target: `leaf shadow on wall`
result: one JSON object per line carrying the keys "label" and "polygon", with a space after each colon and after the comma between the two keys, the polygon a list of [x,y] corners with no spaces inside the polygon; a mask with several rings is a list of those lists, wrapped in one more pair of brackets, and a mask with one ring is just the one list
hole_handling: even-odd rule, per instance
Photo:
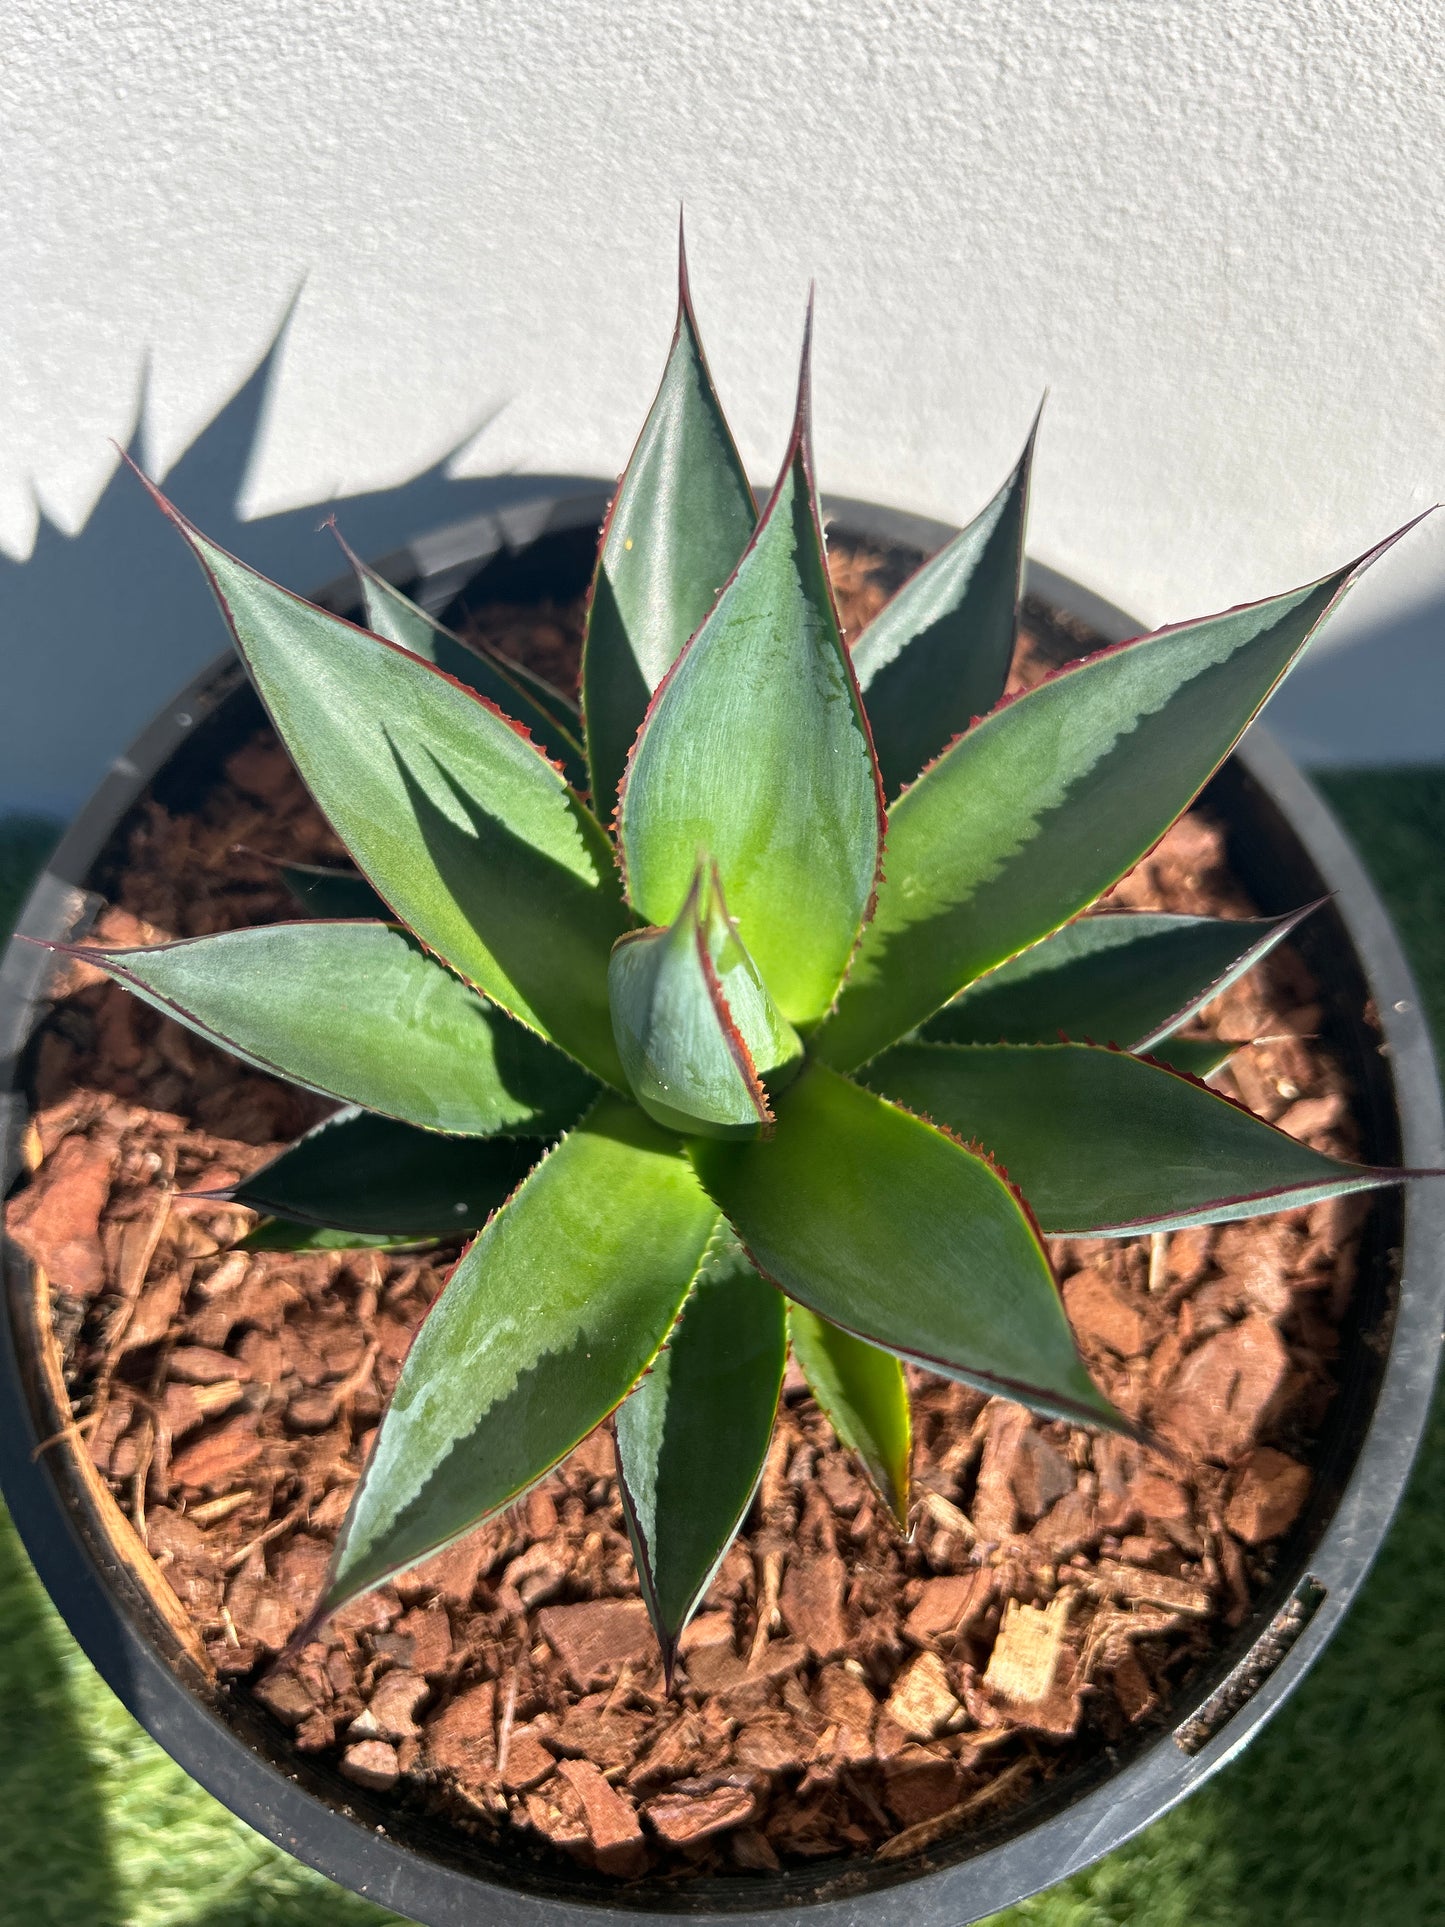
{"label": "leaf shadow on wall", "polygon": [[[97,783],[109,763],[171,694],[228,644],[224,626],[195,562],[131,473],[118,465],[82,529],[70,536],[42,513],[33,552],[26,561],[0,556],[0,811],[69,816]],[[205,534],[288,587],[308,594],[345,572],[336,545],[320,525],[332,513],[354,549],[371,559],[396,550],[426,531],[531,501],[579,478],[544,475],[451,476],[448,466],[476,428],[432,466],[401,485],[241,521],[236,506],[271,398],[288,315],[251,374],[162,479],[167,495]],[[127,452],[140,462],[145,379]]]}

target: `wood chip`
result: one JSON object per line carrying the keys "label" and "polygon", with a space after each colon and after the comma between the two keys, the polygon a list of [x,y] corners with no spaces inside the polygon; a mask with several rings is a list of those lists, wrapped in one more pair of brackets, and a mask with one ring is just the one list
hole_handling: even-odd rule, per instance
{"label": "wood chip", "polygon": [[100,1214],[107,1201],[116,1166],[117,1148],[114,1139],[72,1136],[63,1140],[29,1185],[6,1208],[7,1229],[18,1245],[43,1268],[53,1289],[82,1299],[94,1296],[105,1284],[104,1256],[99,1231]]}
{"label": "wood chip", "polygon": [[904,1624],[905,1635],[920,1645],[953,1639],[985,1610],[992,1596],[996,1576],[988,1568],[978,1568],[964,1574],[940,1577],[924,1581],[918,1601]]}
{"label": "wood chip", "polygon": [[585,1760],[564,1759],[558,1769],[580,1800],[597,1865],[602,1871],[627,1878],[642,1873],[646,1866],[646,1855],[640,1823],[632,1803],[610,1786],[596,1766]]}
{"label": "wood chip", "polygon": [[641,1662],[655,1652],[655,1642],[644,1604],[639,1600],[597,1600],[569,1606],[544,1608],[538,1615],[538,1629],[558,1656],[578,1690],[588,1692],[616,1677],[623,1664]]}
{"label": "wood chip", "polygon": [[783,1579],[780,1594],[780,1612],[789,1631],[804,1642],[815,1661],[825,1661],[842,1652],[847,1641],[847,1629],[843,1612],[843,1598],[848,1573],[838,1552],[827,1549],[793,1555]]}
{"label": "wood chip", "polygon": [[644,1812],[653,1829],[671,1845],[690,1845],[751,1822],[757,1814],[759,1804],[753,1789],[743,1786],[723,1785],[696,1791],[679,1787],[670,1793],[658,1795],[646,1803]]}
{"label": "wood chip", "polygon": [[921,1740],[932,1739],[960,1714],[962,1709],[949,1684],[943,1663],[936,1653],[926,1651],[913,1661],[896,1682],[886,1706],[887,1715],[910,1737]]}
{"label": "wood chip", "polygon": [[1046,1608],[1024,1605],[1013,1599],[1008,1600],[983,1682],[988,1689],[1004,1699],[1025,1704],[1045,1701],[1051,1692],[1058,1671],[1075,1594],[1071,1589],[1060,1592]]}
{"label": "wood chip", "polygon": [[1236,1472],[1223,1520],[1230,1532],[1249,1545],[1260,1545],[1283,1534],[1295,1522],[1309,1493],[1312,1480],[1309,1468],[1276,1449],[1262,1446],[1249,1455]]}
{"label": "wood chip", "polygon": [[494,1735],[496,1683],[488,1679],[457,1694],[440,1713],[430,1718],[425,1725],[425,1752],[431,1765],[467,1791],[477,1791],[495,1784],[496,1754]]}
{"label": "wood chip", "polygon": [[344,1777],[370,1790],[384,1792],[394,1787],[399,1777],[400,1769],[395,1748],[381,1740],[367,1739],[346,1748],[341,1757],[340,1770]]}

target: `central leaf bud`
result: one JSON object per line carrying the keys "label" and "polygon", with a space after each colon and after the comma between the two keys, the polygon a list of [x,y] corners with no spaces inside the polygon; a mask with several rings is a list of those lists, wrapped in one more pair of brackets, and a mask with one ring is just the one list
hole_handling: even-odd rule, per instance
{"label": "central leaf bud", "polygon": [[637,1101],[657,1122],[687,1135],[746,1136],[768,1130],[773,1122],[764,1081],[777,1088],[794,1074],[802,1061],[802,1042],[776,1005],[727,912],[716,864],[701,856],[687,897],[673,925],[628,933],[614,946],[609,965],[609,993],[613,1027],[619,1055]]}

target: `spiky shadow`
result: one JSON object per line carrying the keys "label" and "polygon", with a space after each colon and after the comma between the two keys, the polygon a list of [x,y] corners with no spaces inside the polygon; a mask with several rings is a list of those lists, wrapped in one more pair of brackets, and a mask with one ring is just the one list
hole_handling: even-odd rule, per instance
{"label": "spiky shadow", "polygon": [[[0,809],[69,815],[98,780],[106,766],[174,690],[226,646],[225,629],[188,555],[132,477],[118,467],[83,527],[71,536],[42,514],[33,554],[24,562],[0,555]],[[404,484],[241,521],[236,506],[272,395],[288,314],[251,374],[166,475],[166,491],[180,509],[211,537],[269,576],[306,594],[338,574],[335,546],[319,526],[333,512],[356,551],[372,557],[403,546],[422,532],[552,492],[557,476],[455,478],[447,472],[457,448]],[[141,461],[145,378],[126,452]]]}

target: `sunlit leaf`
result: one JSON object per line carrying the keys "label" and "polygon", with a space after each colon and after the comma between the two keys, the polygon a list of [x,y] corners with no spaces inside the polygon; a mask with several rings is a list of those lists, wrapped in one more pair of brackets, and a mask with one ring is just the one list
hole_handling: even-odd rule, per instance
{"label": "sunlit leaf", "polygon": [[1052,1415],[1104,1426],[1126,1424],[1090,1380],[1075,1347],[1045,1250],[1025,1208],[988,1161],[921,1119],[814,1063],[776,1100],[777,1129],[768,1141],[693,1140],[688,1148],[704,1184],[726,1214],[755,1263],[788,1294],[820,1316],[908,1359]]}
{"label": "sunlit leaf", "polygon": [[936,761],[890,810],[884,883],[837,1010],[816,1038],[820,1056],[849,1070],[921,1023],[973,980],[1057,928],[1095,900],[1155,843],[1221,762],[1314,631],[1371,556],[1299,590],[1101,651],[995,710]]}
{"label": "sunlit leaf", "polygon": [[699,628],[751,537],[756,517],[753,495],[712,384],[693,312],[680,236],[678,316],[670,354],[660,387],[605,524],[589,605],[583,660],[583,697],[595,809],[608,822],[628,755],[652,695],[689,637]]}
{"label": "sunlit leaf", "polygon": [[626,1516],[646,1599],[669,1672],[680,1634],[698,1605],[747,1510],[768,1450],[786,1357],[784,1302],[779,1291],[759,1276],[730,1236],[709,1257],[663,1352],[616,1415],[617,1455]]}
{"label": "sunlit leaf", "polygon": [[890,799],[977,717],[991,709],[1003,694],[1015,645],[1029,483],[1037,420],[1020,460],[1006,482],[980,514],[905,583],[858,637],[852,659],[872,730],[885,792]]}
{"label": "sunlit leaf", "polygon": [[1130,1050],[1152,1050],[1261,959],[1317,905],[1310,905],[1289,915],[1270,919],[1231,919],[1148,913],[1109,913],[1079,918],[984,976],[929,1020],[922,1034],[931,1041],[963,1043],[1054,1043],[1061,1039],[1118,1044]]}
{"label": "sunlit leaf", "polygon": [[614,1408],[653,1360],[691,1287],[718,1218],[678,1145],[633,1107],[605,1094],[588,1117],[545,1158],[467,1250],[410,1349],[337,1544],[321,1608],[325,1613],[446,1544],[510,1502],[551,1468]]}
{"label": "sunlit leaf", "polygon": [[408,934],[381,923],[297,923],[231,931],[150,948],[55,947],[97,965],[151,1004],[248,1063],[321,1093],[429,1129],[483,1137],[502,1132],[546,1135],[576,1119],[596,1087],[573,1063],[495,1008],[423,952]]}
{"label": "sunlit leaf", "polygon": [[880,799],[871,747],[832,601],[819,526],[808,436],[806,343],[798,411],[782,474],[750,545],[714,608],[659,687],[630,758],[620,804],[620,827],[631,902],[650,924],[670,925],[687,897],[700,850],[716,859],[740,933],[781,1012],[799,1027],[814,1022],[832,1003],[874,889],[879,847]]}
{"label": "sunlit leaf", "polygon": [[843,1444],[854,1452],[902,1531],[907,1529],[912,1449],[910,1402],[902,1364],[894,1354],[872,1345],[794,1302],[788,1309],[788,1328],[793,1351],[811,1392]]}
{"label": "sunlit leaf", "polygon": [[500,1206],[540,1156],[545,1144],[537,1138],[496,1137],[483,1140],[442,1136],[352,1106],[321,1122],[276,1158],[222,1194],[251,1209],[293,1222],[395,1238],[475,1231]]}
{"label": "sunlit leaf", "polygon": [[1311,1149],[1189,1078],[1118,1051],[1085,1045],[968,1046],[917,1044],[899,1046],[875,1060],[864,1073],[870,1086],[984,1146],[1009,1171],[1049,1234],[1123,1235],[1252,1217],[1394,1182],[1404,1174],[1345,1163]]}
{"label": "sunlit leaf", "polygon": [[463,977],[609,1082],[621,1083],[606,1001],[606,957],[628,922],[608,837],[552,764],[500,711],[409,653],[291,595],[204,538],[155,490],[151,491],[195,551],[261,696],[304,781],[362,870],[398,918]]}

